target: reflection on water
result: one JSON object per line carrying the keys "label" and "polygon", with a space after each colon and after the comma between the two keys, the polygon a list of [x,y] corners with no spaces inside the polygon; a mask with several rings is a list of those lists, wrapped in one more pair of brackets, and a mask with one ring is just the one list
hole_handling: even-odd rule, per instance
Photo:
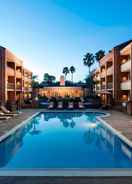
{"label": "reflection on water", "polygon": [[22,128],[16,131],[15,134],[12,135],[4,141],[3,140],[0,144],[0,167],[2,167],[6,165],[16,153],[23,145],[23,138],[30,129],[32,129],[33,124],[31,123],[30,123],[26,125]]}
{"label": "reflection on water", "polygon": [[[51,135],[47,133],[50,127],[50,130],[55,123],[56,128],[63,132],[62,135],[60,133],[56,134],[55,140],[54,144],[58,144],[65,147],[61,150],[62,152],[64,148],[63,154],[61,153],[62,160],[69,156],[65,153],[69,150],[66,150],[70,144],[68,134],[70,137],[69,130],[71,133],[71,138],[78,149],[78,155],[84,148],[84,152],[87,152],[87,155],[80,155],[84,162],[86,158],[89,159],[90,167],[92,167],[92,163],[95,163],[91,161],[94,157],[95,160],[94,154],[96,157],[100,157],[100,161],[103,165],[99,165],[97,163],[96,167],[100,168],[106,164],[106,167],[109,167],[110,163],[103,163],[101,159],[102,159],[103,155],[98,155],[100,149],[102,154],[105,153],[104,156],[109,155],[112,159],[113,164],[112,167],[125,167],[132,168],[132,151],[129,146],[124,143],[115,135],[112,132],[99,122],[97,122],[95,114],[81,113],[69,113],[44,113],[38,116],[32,120],[22,128],[18,130],[6,140],[0,143],[0,168],[6,167],[7,164],[11,162],[18,152],[24,151],[23,149],[25,137],[29,136],[28,138],[31,145],[37,138],[41,140],[43,139],[42,143],[47,139],[50,143],[52,136],[53,132]],[[45,142],[45,144],[41,145],[43,149],[47,149],[42,151],[42,153],[37,153],[35,149],[34,155],[39,156],[35,154],[38,154],[43,158],[51,154],[53,150],[54,145],[48,146],[48,142]],[[68,163],[68,167],[72,167],[78,163],[81,164],[76,166],[82,168],[82,163],[77,162],[79,161],[77,159],[73,166],[72,162],[74,159],[72,155],[72,160]],[[65,144],[60,141],[65,135]],[[93,154],[93,158],[90,158],[89,157],[90,154]],[[63,167],[67,167],[65,165],[67,161],[66,160]],[[79,143],[82,147],[77,147]],[[75,156],[77,153],[76,151],[73,155]],[[84,159],[83,156],[88,156]],[[31,153],[30,153],[32,158],[32,151]],[[75,147],[72,151],[74,152]],[[29,153],[24,152],[28,155]],[[53,129],[52,131],[57,131]],[[58,139],[56,138],[58,134]],[[64,158],[62,157],[64,153]],[[36,161],[35,165],[38,162]],[[18,167],[21,168],[21,165]],[[23,167],[26,168],[26,165]],[[78,137],[74,136],[77,135]],[[34,160],[31,161],[34,162]],[[55,166],[58,167],[58,165]]]}
{"label": "reflection on water", "polygon": [[32,120],[32,127],[31,131],[28,132],[32,135],[37,135],[41,133],[42,131],[38,129],[38,127],[40,119],[38,116],[36,119],[35,118],[33,122]]}

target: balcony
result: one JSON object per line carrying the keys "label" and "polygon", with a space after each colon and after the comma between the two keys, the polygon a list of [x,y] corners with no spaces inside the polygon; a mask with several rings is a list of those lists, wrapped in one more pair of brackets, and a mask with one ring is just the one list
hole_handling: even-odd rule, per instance
{"label": "balcony", "polygon": [[113,83],[112,82],[108,82],[107,85],[107,89],[111,90],[113,87]]}
{"label": "balcony", "polygon": [[16,70],[16,78],[22,78],[22,73],[21,72]]}
{"label": "balcony", "polygon": [[14,90],[15,88],[15,84],[13,83],[8,82],[7,85],[7,89],[10,90]]}
{"label": "balcony", "polygon": [[100,91],[100,86],[96,86],[96,91]]}
{"label": "balcony", "polygon": [[130,90],[131,88],[131,81],[130,80],[126,80],[128,81],[121,82],[120,88],[122,89],[120,90]]}
{"label": "balcony", "polygon": [[15,76],[15,70],[12,68],[7,66],[7,76]]}
{"label": "balcony", "polygon": [[126,63],[122,64],[121,65],[121,72],[130,71],[131,67],[131,61],[129,59]]}
{"label": "balcony", "polygon": [[106,86],[104,84],[101,86],[101,90],[105,90]]}
{"label": "balcony", "polygon": [[96,81],[100,81],[100,76],[97,76],[96,79]]}
{"label": "balcony", "polygon": [[16,85],[16,90],[21,91],[22,91],[22,86],[20,85]]}
{"label": "balcony", "polygon": [[32,92],[32,88],[30,87],[25,87],[24,90],[26,92]]}
{"label": "balcony", "polygon": [[106,76],[105,72],[102,72],[101,74],[101,78],[105,78],[105,74]]}
{"label": "balcony", "polygon": [[107,76],[114,74],[113,73],[113,66],[112,66],[108,68],[107,71]]}

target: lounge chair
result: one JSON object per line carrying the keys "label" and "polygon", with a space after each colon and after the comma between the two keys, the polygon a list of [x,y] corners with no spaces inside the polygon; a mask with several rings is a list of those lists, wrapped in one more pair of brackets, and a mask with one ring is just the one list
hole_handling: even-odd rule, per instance
{"label": "lounge chair", "polygon": [[54,102],[50,102],[48,108],[49,109],[53,109],[54,107]]}
{"label": "lounge chair", "polygon": [[61,101],[59,102],[58,103],[57,109],[58,107],[58,109],[62,109],[63,107],[63,102]]}
{"label": "lounge chair", "polygon": [[79,109],[84,109],[84,105],[83,102],[79,102],[78,105]]}
{"label": "lounge chair", "polygon": [[13,113],[6,109],[6,107],[2,106],[0,106],[0,110],[5,114],[15,116],[19,114],[20,113]]}
{"label": "lounge chair", "polygon": [[73,109],[73,104],[74,106],[73,102],[69,102],[68,105],[68,109]]}
{"label": "lounge chair", "polygon": [[0,120],[8,120],[10,118],[12,117],[10,117],[6,115],[6,117],[4,114],[4,116],[0,114]]}
{"label": "lounge chair", "polygon": [[17,114],[5,113],[0,110],[0,116],[6,116],[4,117],[8,116],[11,117],[15,117],[16,115]]}

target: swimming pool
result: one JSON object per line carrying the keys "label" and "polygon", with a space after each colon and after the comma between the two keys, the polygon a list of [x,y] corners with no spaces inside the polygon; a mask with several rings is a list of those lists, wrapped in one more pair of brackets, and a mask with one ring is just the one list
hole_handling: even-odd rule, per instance
{"label": "swimming pool", "polygon": [[96,118],[104,114],[100,113],[84,112],[46,112],[39,114],[29,121],[22,127],[20,128],[14,133],[0,143],[0,170],[7,169],[66,169],[70,168],[75,169],[86,169],[93,168],[91,169],[114,168],[132,168],[132,149],[116,135]]}

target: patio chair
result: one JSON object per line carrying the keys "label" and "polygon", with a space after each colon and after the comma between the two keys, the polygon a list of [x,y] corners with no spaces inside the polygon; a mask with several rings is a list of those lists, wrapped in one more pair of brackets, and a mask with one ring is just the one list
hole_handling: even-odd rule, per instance
{"label": "patio chair", "polygon": [[54,102],[50,102],[48,108],[49,109],[53,109],[54,107]]}
{"label": "patio chair", "polygon": [[78,102],[78,105],[79,109],[84,109],[84,105],[83,102]]}
{"label": "patio chair", "polygon": [[57,108],[59,109],[63,109],[63,102],[61,100],[59,103],[58,101],[58,105]]}
{"label": "patio chair", "polygon": [[74,104],[72,103],[74,102],[69,102],[68,105],[68,109],[73,109]]}
{"label": "patio chair", "polygon": [[18,115],[20,113],[14,113],[8,110],[5,106],[1,105],[0,108],[1,111],[5,114],[6,114],[14,116]]}
{"label": "patio chair", "polygon": [[4,117],[8,116],[11,117],[15,117],[16,115],[17,114],[8,113],[4,113],[4,112],[0,110],[0,115],[2,116],[6,116]]}
{"label": "patio chair", "polygon": [[0,120],[8,120],[10,118],[12,118],[6,115],[2,116],[4,115],[0,114]]}

